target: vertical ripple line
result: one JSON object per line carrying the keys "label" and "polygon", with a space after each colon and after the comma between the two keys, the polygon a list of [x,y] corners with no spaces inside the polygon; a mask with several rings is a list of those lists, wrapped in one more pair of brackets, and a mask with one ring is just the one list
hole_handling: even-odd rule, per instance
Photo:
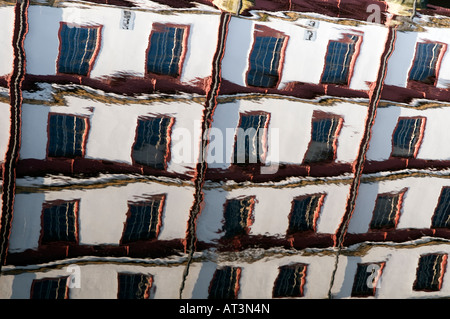
{"label": "vertical ripple line", "polygon": [[353,166],[353,172],[354,176],[352,182],[349,195],[347,201],[346,210],[342,221],[336,234],[336,238],[335,247],[337,247],[335,264],[331,280],[328,294],[328,298],[331,299],[331,291],[333,286],[339,260],[339,256],[341,252],[350,221],[354,211],[362,174],[367,153],[369,146],[372,133],[372,129],[375,121],[378,105],[381,99],[381,94],[384,86],[384,82],[386,75],[388,61],[394,50],[396,38],[396,28],[389,27],[389,31],[386,42],[384,51],[380,60],[380,66],[375,84],[371,90],[365,126],[365,130],[361,141],[358,156]]}
{"label": "vertical ripple line", "polygon": [[212,124],[214,112],[217,105],[217,95],[218,97],[221,81],[221,65],[224,54],[228,28],[231,17],[229,13],[221,12],[217,49],[213,61],[212,69],[211,82],[207,94],[203,116],[201,135],[200,159],[196,166],[196,173],[194,183],[195,191],[194,198],[194,202],[191,208],[189,218],[186,239],[186,250],[188,254],[187,264],[183,274],[183,279],[180,288],[179,296],[181,300],[185,284],[196,247],[197,236],[196,235],[196,225],[197,219],[201,211],[201,207],[204,199],[203,188],[207,166],[207,161],[206,159],[208,143],[208,134]]}
{"label": "vertical ripple line", "polygon": [[21,136],[21,119],[22,97],[22,84],[25,74],[25,63],[26,65],[24,46],[24,40],[28,31],[27,12],[28,12],[29,0],[17,0],[14,10],[15,17],[13,38],[12,42],[14,55],[13,65],[13,69],[8,82],[10,99],[10,133],[8,145],[2,169],[2,176],[3,180],[2,191],[2,206],[0,222],[0,269],[5,264],[7,253],[11,226],[13,214],[16,180],[16,168],[19,157],[19,153]]}

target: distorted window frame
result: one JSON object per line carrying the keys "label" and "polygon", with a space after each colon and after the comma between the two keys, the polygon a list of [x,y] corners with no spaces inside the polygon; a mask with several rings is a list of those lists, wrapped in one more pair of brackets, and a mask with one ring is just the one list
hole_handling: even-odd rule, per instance
{"label": "distorted window frame", "polygon": [[[435,226],[433,225],[433,221],[437,213],[437,209],[439,208],[443,196],[444,190],[448,190],[450,193],[450,186],[443,186],[441,189],[441,191],[435,209],[431,218],[431,227],[429,228],[436,229],[443,229],[450,228],[450,221],[448,222],[448,226]],[[449,217],[450,219],[450,215],[449,213]]]}
{"label": "distorted window frame", "polygon": [[[90,131],[90,120],[89,116],[83,115],[77,115],[70,113],[64,113],[50,112],[48,113],[47,122],[47,137],[46,154],[46,158],[47,160],[55,158],[68,158],[72,159],[77,158],[84,158],[86,155],[86,149],[88,138]],[[50,138],[50,118],[54,115],[58,115],[69,116],[77,118],[83,120],[85,123],[85,130],[82,136],[82,143],[81,148],[82,152],[81,156],[71,157],[57,157],[49,156]]]}
{"label": "distorted window frame", "polygon": [[240,280],[242,273],[242,269],[241,267],[237,267],[226,265],[228,266],[222,266],[216,269],[210,282],[208,289],[208,299],[213,299],[215,298],[211,298],[211,290],[214,281],[217,276],[218,271],[221,271],[226,268],[229,267],[236,270],[236,275],[235,282],[236,280],[235,286],[233,291],[234,293],[234,298],[231,299],[237,299],[239,294],[240,288]]}
{"label": "distorted window frame", "polygon": [[[148,43],[145,54],[144,77],[149,78],[157,76],[171,78],[175,79],[180,80],[182,75],[189,44],[188,44],[190,32],[190,25],[177,24],[167,23],[154,22],[151,29],[150,34],[148,38]],[[152,37],[155,32],[163,32],[165,27],[183,29],[182,49],[181,55],[178,64],[178,76],[173,76],[166,74],[162,74],[149,72],[147,67],[148,61],[148,55],[150,50]]]}
{"label": "distorted window frame", "polygon": [[[324,58],[323,62],[324,68],[323,66],[322,72],[320,76],[320,84],[327,86],[330,85],[334,85],[345,88],[349,88],[354,74],[356,62],[359,56],[363,39],[363,35],[359,34],[343,33],[339,39],[329,40],[327,44],[327,49]],[[347,84],[331,83],[322,82],[325,73],[326,67],[326,62],[330,48],[330,44],[333,42],[346,43],[352,40],[345,38],[350,36],[354,36],[358,37],[358,40],[354,42],[355,47],[355,51],[353,54],[349,65],[347,79]]]}
{"label": "distorted window frame", "polygon": [[[68,282],[70,278],[70,276],[57,276],[59,277],[55,277],[49,278],[49,277],[37,279],[38,278],[33,279],[30,290],[30,299],[33,299],[34,290],[36,282],[53,281],[58,280],[58,281],[62,279],[63,281],[64,279],[66,280],[65,287],[65,294],[63,299],[69,299],[69,289]],[[35,298],[37,299],[44,300],[41,298]],[[55,299],[50,299],[53,300],[57,300]]]}
{"label": "distorted window frame", "polygon": [[168,118],[170,121],[166,133],[166,138],[167,142],[166,149],[166,153],[164,157],[164,162],[162,171],[166,171],[169,163],[171,159],[171,136],[173,128],[175,124],[175,117],[170,115],[162,114],[156,114],[154,115],[148,115],[138,116],[136,120],[134,136],[134,140],[131,147],[131,152],[130,154],[132,165],[141,169],[141,170],[145,168],[156,169],[150,166],[136,162],[133,155],[134,151],[134,147],[137,141],[138,136],[138,132],[139,120],[145,121],[152,120],[160,118]]}
{"label": "distorted window frame", "polygon": [[[278,274],[274,282],[272,292],[272,298],[299,298],[304,297],[304,287],[306,283],[306,279],[309,265],[304,263],[293,263],[295,264],[291,264],[283,265],[278,267]],[[299,294],[294,296],[275,296],[275,294],[276,286],[279,281],[279,279],[281,275],[281,271],[284,269],[294,268],[296,267],[303,267],[302,272],[301,272],[303,276],[302,276],[299,289]]]}
{"label": "distorted window frame", "polygon": [[[250,87],[265,89],[277,89],[281,82],[284,66],[286,55],[286,51],[289,40],[289,36],[282,32],[260,24],[256,24],[253,31],[252,38],[252,44],[249,53],[247,61],[247,69],[245,73],[245,86]],[[278,68],[277,72],[278,76],[278,80],[276,84],[272,87],[267,87],[253,86],[248,83],[248,76],[251,69],[251,56],[255,48],[255,41],[257,37],[264,37],[283,38],[284,40],[283,45],[280,51],[280,57],[278,63]]]}
{"label": "distorted window frame", "polygon": [[[243,235],[249,235],[252,226],[254,222],[255,214],[254,212],[256,203],[256,196],[252,195],[250,196],[241,196],[233,198],[227,198],[223,206],[223,219],[222,226],[223,238],[231,239],[234,238],[239,237]],[[241,234],[227,235],[226,228],[226,211],[228,206],[231,201],[236,200],[243,200],[246,199],[250,200],[250,204],[249,211],[246,221],[246,227],[242,228],[243,234]]]}
{"label": "distorted window frame", "polygon": [[[382,276],[384,268],[386,264],[385,260],[380,262],[369,262],[357,263],[357,268],[356,266],[355,274],[353,277],[353,282],[351,292],[351,296],[354,298],[361,298],[374,297],[376,296],[378,283]],[[378,274],[373,278],[375,282],[372,282],[373,287],[368,287],[372,289],[372,291],[370,294],[356,294],[355,290],[355,286],[357,281],[358,270],[360,266],[362,266],[367,267],[373,265],[375,265],[380,268],[378,268]],[[369,275],[366,280],[366,284],[367,283],[367,279],[371,277],[371,275]]]}
{"label": "distorted window frame", "polygon": [[[60,244],[67,245],[69,244],[74,245],[79,245],[79,232],[80,226],[79,215],[80,199],[71,199],[67,200],[57,200],[45,201],[42,205],[40,220],[40,224],[41,228],[38,243],[39,241],[39,246],[43,246]],[[50,243],[44,243],[42,242],[44,235],[44,212],[46,208],[49,208],[70,202],[74,202],[74,215],[75,223],[74,228],[75,226],[74,232],[75,242],[61,240],[49,242]]]}
{"label": "distorted window frame", "polygon": [[[319,219],[320,215],[322,211],[326,195],[328,195],[325,193],[315,193],[311,194],[307,194],[301,195],[294,197],[292,201],[291,202],[291,208],[290,212],[288,216],[288,227],[286,233],[286,235],[293,235],[298,233],[302,233],[306,232],[311,231],[315,233],[317,232],[317,223]],[[319,198],[317,206],[314,212],[313,222],[312,229],[310,230],[292,231],[290,228],[290,223],[293,216],[293,212],[295,203],[296,200],[300,200],[308,198],[314,196],[319,196]]]}
{"label": "distorted window frame", "polygon": [[[58,32],[59,47],[58,48],[58,55],[56,61],[56,75],[66,75],[78,77],[90,77],[92,71],[97,60],[101,47],[102,39],[102,35],[103,25],[87,25],[72,23],[61,21],[60,26]],[[59,72],[59,62],[61,57],[62,47],[62,42],[61,33],[63,24],[69,27],[81,28],[90,29],[98,29],[98,36],[96,40],[96,47],[89,63],[88,71],[86,75],[77,74],[73,73],[65,73]]]}
{"label": "distorted window frame", "polygon": [[[234,138],[233,148],[231,161],[232,165],[239,166],[260,165],[264,165],[266,161],[269,147],[268,142],[269,124],[270,126],[271,113],[263,111],[247,111],[245,112],[239,112],[239,119],[237,124],[236,131]],[[236,163],[235,160],[236,155],[235,152],[237,146],[238,138],[238,134],[243,128],[241,127],[243,118],[243,116],[266,116],[266,120],[263,127],[262,126],[263,135],[257,137],[262,139],[261,143],[261,147],[264,149],[258,155],[257,153],[256,163]]]}
{"label": "distorted window frame", "polygon": [[[120,245],[129,245],[141,241],[154,241],[158,240],[163,223],[162,224],[163,219],[163,215],[166,202],[166,194],[157,194],[153,195],[145,196],[145,199],[141,199],[138,201],[127,201],[127,212],[125,216],[124,226],[122,230],[122,234],[120,238]],[[130,205],[139,206],[146,206],[147,203],[153,200],[160,200],[160,205],[158,211],[158,221],[155,238],[149,239],[148,240],[140,239],[136,241],[130,241],[124,242],[124,237],[128,221],[131,215],[130,209]]]}
{"label": "distorted window frame", "polygon": [[[383,232],[387,230],[392,230],[397,229],[398,224],[401,216],[402,214],[403,203],[405,195],[408,189],[404,188],[397,192],[388,192],[378,193],[372,210],[371,219],[369,223],[369,231],[374,232]],[[396,212],[395,217],[393,221],[394,225],[393,227],[372,228],[372,224],[374,220],[375,215],[375,210],[380,196],[399,196],[398,203],[396,208]]]}
{"label": "distorted window frame", "polygon": [[[446,268],[448,263],[448,254],[446,253],[441,253],[437,252],[435,253],[431,253],[420,255],[417,264],[415,279],[412,287],[413,291],[422,291],[426,292],[439,291],[443,288],[442,287],[444,276],[446,272]],[[417,288],[416,286],[418,282],[419,269],[421,261],[422,261],[422,257],[428,256],[432,256],[430,255],[441,256],[443,257],[443,259],[440,266],[440,272],[438,280],[439,285],[437,290],[433,289],[425,288]]]}
{"label": "distorted window frame", "polygon": [[[397,122],[393,131],[392,130],[391,145],[390,159],[400,158],[405,159],[407,159],[416,158],[418,154],[424,138],[427,118],[423,116],[402,116],[398,117]],[[400,120],[408,120],[410,119],[415,119],[415,120],[419,119],[421,120],[420,131],[418,139],[414,147],[414,151],[411,155],[407,157],[403,156],[395,156],[393,155],[394,151],[394,137],[395,133],[398,128]]]}
{"label": "distorted window frame", "polygon": [[[434,42],[429,40],[425,40],[425,41],[418,42],[416,43],[414,52],[414,56],[411,62],[411,65],[408,72],[407,81],[407,87],[411,88],[413,85],[413,83],[417,83],[420,85],[428,86],[432,86],[436,87],[437,84],[439,79],[439,75],[443,58],[447,51],[447,44],[439,41]],[[442,47],[440,51],[436,62],[435,73],[435,78],[434,83],[430,84],[428,84],[422,81],[418,81],[412,80],[410,79],[412,71],[414,67],[414,63],[416,60],[418,53],[418,49],[420,44],[438,44],[442,45]]]}
{"label": "distorted window frame", "polygon": [[[307,165],[319,163],[327,163],[334,162],[337,158],[338,141],[341,132],[344,125],[344,119],[342,116],[332,113],[325,112],[316,110],[313,113],[311,120],[310,139],[302,160],[303,165]],[[339,121],[334,133],[334,140],[332,144],[333,150],[333,155],[332,159],[313,161],[312,162],[306,159],[306,157],[310,149],[311,145],[314,141],[313,140],[313,132],[314,128],[313,124],[315,120],[325,120],[323,119],[335,120]]]}
{"label": "distorted window frame", "polygon": [[131,276],[140,275],[147,276],[148,278],[148,286],[144,294],[144,298],[142,299],[151,299],[151,293],[153,288],[154,276],[151,274],[136,273],[126,272],[117,272],[117,299],[119,299],[120,288],[120,277],[121,275],[126,276]]}

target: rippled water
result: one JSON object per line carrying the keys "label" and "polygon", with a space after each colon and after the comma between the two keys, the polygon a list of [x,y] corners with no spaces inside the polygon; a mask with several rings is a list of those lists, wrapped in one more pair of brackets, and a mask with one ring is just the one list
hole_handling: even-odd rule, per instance
{"label": "rippled water", "polygon": [[60,298],[79,299],[247,299],[440,298],[450,296],[447,256],[450,251],[450,148],[448,128],[450,93],[449,10],[434,3],[399,1],[196,1],[34,1],[0,1],[0,159],[2,175],[0,259],[0,299]]}

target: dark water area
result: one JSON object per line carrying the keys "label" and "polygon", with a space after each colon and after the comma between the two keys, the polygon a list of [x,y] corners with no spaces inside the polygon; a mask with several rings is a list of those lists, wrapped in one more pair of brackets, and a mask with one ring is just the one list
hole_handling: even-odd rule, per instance
{"label": "dark water area", "polygon": [[179,1],[165,0],[65,1],[0,1],[0,159],[1,169],[0,270],[0,299],[167,299],[171,300],[250,299],[266,301],[257,312],[264,313],[270,299],[434,299],[450,297],[450,281],[447,261],[450,250],[450,135],[447,124],[450,119],[450,9],[444,2],[391,0],[289,1]]}

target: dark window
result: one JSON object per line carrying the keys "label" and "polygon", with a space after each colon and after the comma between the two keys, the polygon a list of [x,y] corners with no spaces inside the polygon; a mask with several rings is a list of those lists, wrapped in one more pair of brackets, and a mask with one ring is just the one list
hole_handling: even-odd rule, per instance
{"label": "dark window", "polygon": [[424,122],[424,118],[399,118],[398,123],[393,135],[393,146],[392,157],[413,157],[415,156],[419,146],[419,141],[421,138],[422,131],[422,127]]}
{"label": "dark window", "polygon": [[136,274],[122,273],[118,273],[118,280],[119,284],[118,289],[118,299],[148,299],[150,295],[150,290],[152,286],[153,282],[153,275]]}
{"label": "dark window", "polygon": [[183,43],[186,31],[186,27],[169,26],[160,24],[154,24],[151,34],[149,48],[147,54],[147,59],[146,64],[147,72],[152,73],[172,76],[176,77],[180,75],[180,69],[183,52]]}
{"label": "dark window", "polygon": [[135,144],[133,146],[132,155],[135,162],[147,166],[157,169],[165,169],[167,164],[167,159],[169,151],[169,133],[173,120],[172,118],[166,117],[159,117],[157,118],[138,119],[137,131]]}
{"label": "dark window", "polygon": [[225,233],[224,237],[228,238],[240,235],[246,235],[249,231],[249,227],[251,223],[253,206],[254,206],[254,197],[246,197],[248,198],[236,199],[228,200],[225,206],[225,211],[224,218],[225,216],[224,229]]}
{"label": "dark window", "polygon": [[67,277],[60,277],[58,278],[48,278],[37,280],[33,280],[31,291],[31,299],[68,299],[68,294]]}
{"label": "dark window", "polygon": [[43,209],[43,219],[41,244],[44,244],[61,241],[66,242],[77,242],[77,215],[78,201],[67,201],[69,202],[51,203],[45,203]]}
{"label": "dark window", "polygon": [[400,214],[401,204],[404,192],[400,193],[394,194],[379,194],[377,197],[372,219],[370,225],[370,229],[391,229],[396,227]]}
{"label": "dark window", "polygon": [[268,114],[241,114],[240,121],[236,136],[236,140],[234,148],[234,164],[261,163],[266,149],[264,148],[266,128],[268,120]]}
{"label": "dark window", "polygon": [[324,196],[323,194],[318,194],[316,195],[304,196],[294,199],[292,203],[292,209],[289,218],[289,223],[288,234],[305,231],[315,231],[317,218],[318,218]]}
{"label": "dark window", "polygon": [[60,35],[60,54],[57,68],[59,73],[74,74],[87,76],[89,74],[97,49],[97,45],[100,34],[100,27],[80,27],[70,26],[66,24],[61,24]]}
{"label": "dark window", "polygon": [[85,139],[87,128],[87,119],[85,118],[71,115],[57,114],[50,114],[49,119],[49,132],[48,155],[50,157],[62,157],[73,158],[83,156]]}
{"label": "dark window", "polygon": [[439,202],[435,210],[434,214],[432,218],[432,228],[450,228],[450,187],[444,187],[441,192],[440,199],[439,197]]}
{"label": "dark window", "polygon": [[275,37],[271,36],[255,36],[254,45],[250,55],[250,62],[249,70],[247,74],[247,84],[251,86],[269,88],[273,88],[278,84],[280,75],[280,62],[284,45],[286,38],[282,36]]}
{"label": "dark window", "polygon": [[279,268],[279,273],[274,285],[273,294],[273,298],[288,297],[303,297],[303,289],[306,277],[306,272],[307,266],[303,264],[298,264],[296,265],[291,265],[283,266]]}
{"label": "dark window", "polygon": [[447,254],[429,254],[420,256],[419,262],[416,274],[416,279],[412,288],[417,291],[438,291],[441,289],[443,277],[447,260]]}
{"label": "dark window", "polygon": [[312,132],[311,141],[307,150],[304,161],[306,163],[310,163],[328,161],[335,159],[337,137],[340,124],[342,120],[339,118],[330,117],[332,118],[313,118],[312,123]]}
{"label": "dark window", "polygon": [[358,264],[352,289],[352,297],[362,297],[375,296],[377,283],[381,275],[384,263],[372,263],[370,264]]}
{"label": "dark window", "polygon": [[164,199],[161,195],[161,197],[150,200],[140,203],[129,203],[128,205],[129,209],[122,239],[123,244],[140,240],[146,240],[157,239],[161,225],[162,213]]}
{"label": "dark window", "polygon": [[412,68],[409,75],[409,80],[421,82],[428,84],[434,84],[436,80],[437,70],[437,65],[441,52],[443,45],[438,43],[418,43],[414,60]]}
{"label": "dark window", "polygon": [[321,82],[325,84],[330,84],[347,85],[349,81],[350,70],[353,57],[356,51],[356,44],[359,38],[358,36],[350,35],[345,35],[345,39],[341,41],[329,41],[328,49],[325,60],[325,68],[322,77]]}
{"label": "dark window", "polygon": [[236,267],[227,266],[216,270],[212,280],[210,284],[209,290],[209,294],[208,299],[237,299],[238,292],[239,288],[239,281],[241,270],[240,268]]}

